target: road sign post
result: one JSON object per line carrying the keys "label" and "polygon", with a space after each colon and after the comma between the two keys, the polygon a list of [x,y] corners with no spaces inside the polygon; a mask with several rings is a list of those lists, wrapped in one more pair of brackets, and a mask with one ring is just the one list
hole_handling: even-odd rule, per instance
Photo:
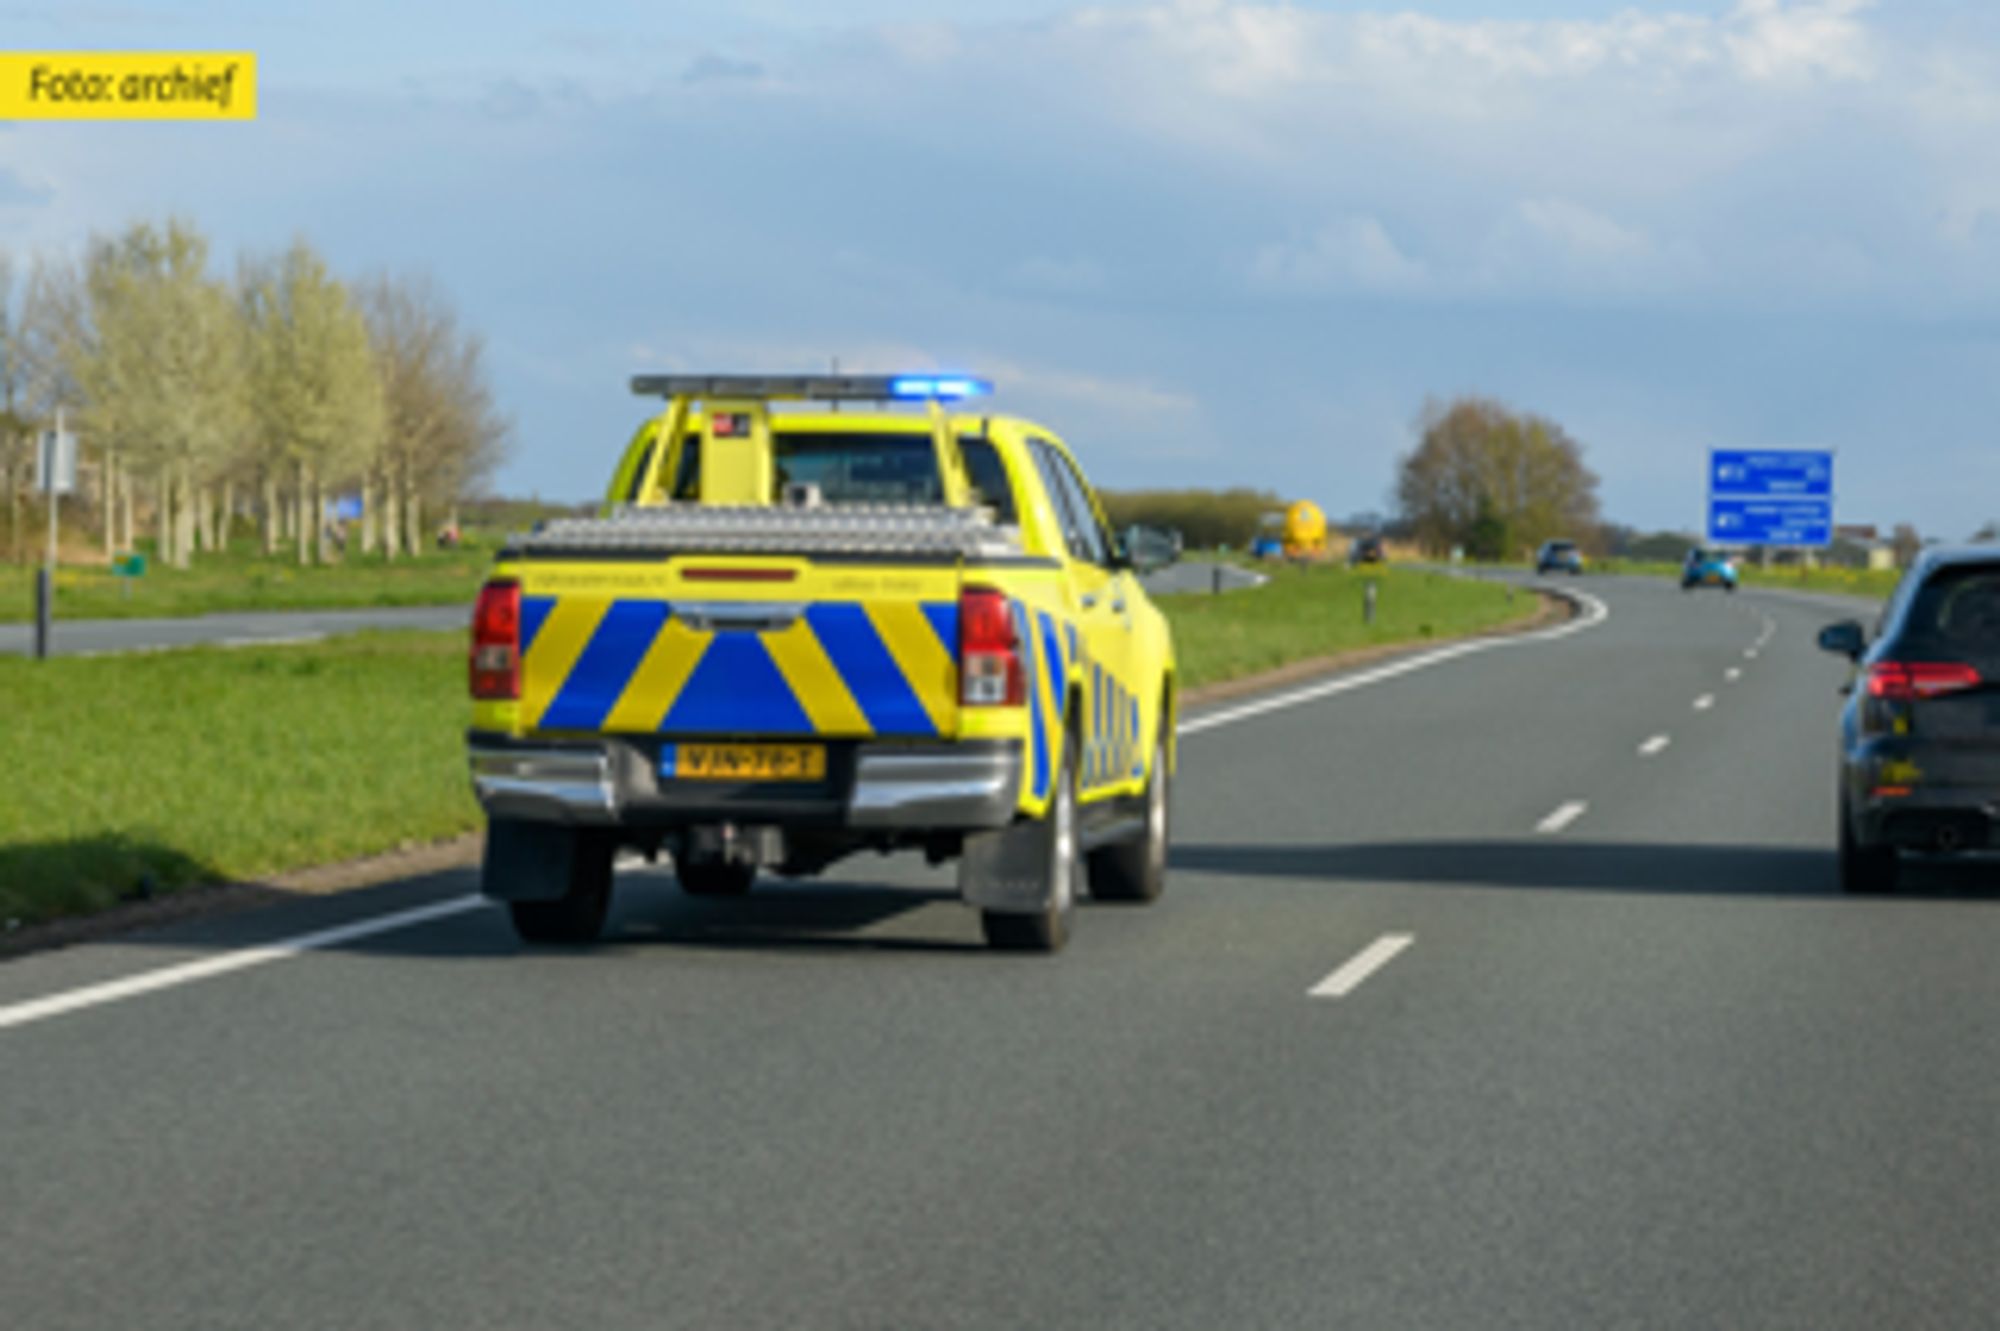
{"label": "road sign post", "polygon": [[1709,542],[1722,545],[1823,549],[1832,543],[1834,455],[1828,451],[1715,449],[1710,452],[1707,533]]}
{"label": "road sign post", "polygon": [[46,659],[51,648],[55,572],[58,564],[59,504],[61,496],[75,492],[77,464],[76,437],[64,429],[63,408],[57,407],[55,429],[41,433],[38,441],[36,482],[45,499],[48,515],[48,540],[45,562],[36,579],[36,615],[35,656]]}

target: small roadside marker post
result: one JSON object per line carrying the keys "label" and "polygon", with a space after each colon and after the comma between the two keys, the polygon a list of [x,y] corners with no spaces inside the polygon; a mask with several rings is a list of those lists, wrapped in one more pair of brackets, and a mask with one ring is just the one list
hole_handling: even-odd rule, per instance
{"label": "small roadside marker post", "polygon": [[48,511],[48,540],[45,564],[37,573],[35,651],[36,659],[46,659],[51,649],[55,571],[58,559],[58,518],[60,496],[73,492],[76,479],[76,439],[64,430],[63,409],[58,406],[54,430],[41,433],[37,454],[38,486],[44,496]]}
{"label": "small roadside marker post", "polygon": [[1378,584],[1372,579],[1365,584],[1363,604],[1364,618],[1364,624],[1372,626],[1375,622],[1378,597]]}

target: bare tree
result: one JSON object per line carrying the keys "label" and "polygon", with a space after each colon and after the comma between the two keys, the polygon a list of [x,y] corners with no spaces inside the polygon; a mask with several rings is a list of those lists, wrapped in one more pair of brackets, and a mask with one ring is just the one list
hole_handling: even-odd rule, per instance
{"label": "bare tree", "polygon": [[1899,523],[1894,527],[1891,540],[1897,567],[1907,568],[1914,563],[1923,546],[1924,542],[1914,526],[1908,523]]}
{"label": "bare tree", "polygon": [[327,559],[324,504],[328,489],[358,479],[381,442],[385,401],[365,323],[343,284],[332,278],[323,259],[301,239],[279,257],[247,265],[242,287],[249,321],[254,394],[267,465],[291,471],[299,563]]}
{"label": "bare tree", "polygon": [[1590,538],[1598,522],[1597,478],[1583,462],[1581,446],[1554,422],[1538,415],[1517,413],[1490,399],[1468,397],[1427,406],[1419,421],[1420,443],[1400,464],[1397,492],[1403,515],[1413,525],[1419,540],[1434,552],[1461,545],[1477,558],[1512,558],[1552,537]]}
{"label": "bare tree", "polygon": [[426,280],[381,276],[362,288],[362,297],[385,399],[386,415],[382,444],[363,495],[366,509],[364,547],[373,544],[375,504],[380,501],[380,545],[385,556],[394,559],[400,549],[415,553],[423,544],[425,503],[451,505],[483,485],[503,456],[509,426],[496,410],[485,377],[481,339],[462,330],[446,299]]}
{"label": "bare tree", "polygon": [[9,557],[19,558],[21,518],[21,489],[25,482],[32,422],[24,413],[26,366],[21,347],[21,330],[14,299],[14,275],[11,256],[0,251],[0,491],[4,491],[8,520],[7,547]]}
{"label": "bare tree", "polygon": [[238,445],[246,423],[246,397],[240,325],[227,289],[208,275],[208,242],[192,225],[176,220],[159,227],[139,223],[116,237],[95,239],[84,264],[80,292],[54,268],[47,270],[40,316],[64,372],[51,391],[64,398],[75,393],[85,433],[96,442],[108,473],[117,474],[121,455],[155,477],[161,556],[176,567],[186,567],[195,546],[199,495]]}

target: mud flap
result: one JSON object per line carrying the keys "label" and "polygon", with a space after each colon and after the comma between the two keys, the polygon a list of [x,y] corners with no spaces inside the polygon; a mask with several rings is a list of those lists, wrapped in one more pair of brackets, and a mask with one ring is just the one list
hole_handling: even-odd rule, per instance
{"label": "mud flap", "polygon": [[1051,908],[1053,887],[1049,870],[1054,858],[1054,819],[1022,819],[1003,829],[966,834],[959,866],[959,886],[962,897],[969,905],[994,912],[1034,914]]}
{"label": "mud flap", "polygon": [[578,830],[568,826],[492,818],[488,823],[481,873],[481,893],[489,898],[504,901],[555,901],[567,895],[578,848]]}

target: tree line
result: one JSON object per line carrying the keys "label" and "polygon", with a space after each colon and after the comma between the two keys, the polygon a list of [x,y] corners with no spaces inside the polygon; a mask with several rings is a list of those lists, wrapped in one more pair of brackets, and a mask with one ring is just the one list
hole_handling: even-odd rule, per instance
{"label": "tree line", "polygon": [[1241,488],[1222,491],[1196,489],[1184,490],[1101,491],[1099,496],[1108,520],[1116,531],[1135,524],[1179,531],[1189,549],[1245,548],[1254,540],[1266,515],[1283,511],[1287,502],[1271,492]]}
{"label": "tree line", "polygon": [[359,492],[361,552],[390,559],[422,549],[428,520],[482,487],[504,455],[509,427],[487,386],[482,339],[462,327],[448,299],[424,278],[382,274],[352,283],[340,280],[304,238],[279,253],[241,256],[230,279],[213,273],[209,241],[189,222],[174,220],[92,238],[79,257],[37,255],[22,272],[0,252],[0,477],[17,557],[24,495],[33,484],[36,433],[51,426],[60,406],[89,463],[89,501],[106,554],[135,549],[144,519],[162,560],[186,568],[196,552],[226,549],[232,523],[254,519],[267,555],[289,545],[303,564],[331,558],[327,499]]}

